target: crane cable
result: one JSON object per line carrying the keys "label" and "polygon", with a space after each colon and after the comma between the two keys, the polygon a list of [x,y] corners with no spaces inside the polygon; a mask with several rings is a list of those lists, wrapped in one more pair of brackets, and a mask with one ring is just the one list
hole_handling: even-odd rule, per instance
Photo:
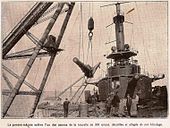
{"label": "crane cable", "polygon": [[[150,55],[146,46],[145,45],[144,37],[145,37],[143,33],[143,30],[142,33],[142,38],[143,36],[142,41],[144,48],[144,52],[145,56],[144,59],[145,57],[145,62],[147,62],[146,59],[146,57],[150,58],[148,59],[150,64],[152,64],[151,61]],[[142,23],[141,20],[141,18],[139,14],[138,13],[138,17],[141,23]],[[135,4],[136,8],[139,13],[138,7],[136,2]],[[152,71],[155,72],[155,70],[152,66]],[[153,62],[153,64],[154,64],[154,63]]]}
{"label": "crane cable", "polygon": [[76,104],[80,98],[85,90],[87,86],[87,85],[88,84],[84,85],[84,87],[76,101]]}
{"label": "crane cable", "polygon": [[92,4],[89,4],[89,9],[90,17],[88,21],[88,28],[89,32],[88,35],[89,39],[87,51],[87,57],[86,62],[88,62],[89,50],[91,53],[91,57],[92,65],[93,67],[93,52],[92,41],[93,33],[94,25],[94,21],[92,17],[93,14],[91,13],[94,11],[90,11],[94,9],[91,7],[93,9],[90,9],[90,5]]}
{"label": "crane cable", "polygon": [[79,31],[80,32],[79,37],[80,41],[79,39],[79,59],[81,59],[80,56],[81,58],[81,47],[82,49],[82,58],[84,64],[84,51],[83,38],[83,16],[82,7],[82,3],[80,3],[80,18]]}
{"label": "crane cable", "polygon": [[87,54],[86,63],[88,63],[89,53],[90,51],[91,53],[91,57],[92,67],[93,65],[93,51],[92,53],[93,50],[92,45],[92,41],[90,39],[88,43]]}

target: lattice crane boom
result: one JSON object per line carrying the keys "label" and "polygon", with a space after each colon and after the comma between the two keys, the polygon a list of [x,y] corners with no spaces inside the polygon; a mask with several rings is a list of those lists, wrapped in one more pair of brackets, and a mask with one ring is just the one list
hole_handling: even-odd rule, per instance
{"label": "lattice crane boom", "polygon": [[2,43],[3,45],[3,50],[2,55],[3,53],[3,59],[5,56],[15,45],[22,37],[35,23],[43,14],[52,4],[54,2],[39,2],[35,4],[31,9],[24,17],[14,28],[9,34],[3,41]]}
{"label": "lattice crane boom", "polygon": [[[18,76],[18,80],[15,86],[9,91],[7,90],[3,92],[5,95],[9,95],[3,107],[2,116],[3,117],[5,117],[12,103],[16,96],[17,95],[35,95],[36,97],[34,103],[34,105],[31,112],[31,117],[33,116],[41,96],[43,90],[45,86],[51,69],[54,62],[56,56],[59,50],[59,47],[64,33],[69,20],[75,3],[71,2],[72,3],[58,3],[58,5],[47,26],[42,36],[36,45],[36,46],[32,52],[32,54],[29,54],[29,59],[24,69],[21,74],[21,76]],[[38,2],[26,15],[18,24],[12,31],[3,41],[3,59],[6,60],[5,58],[8,56],[7,54],[15,45],[20,40],[23,35],[27,34],[28,31],[44,13],[52,4],[52,2]],[[44,75],[39,88],[38,91],[32,92],[20,91],[20,89],[26,78],[35,60],[40,54],[39,54],[41,49],[44,49],[44,47],[47,51],[47,53],[50,57],[47,67],[46,67]],[[49,34],[55,23],[58,17],[62,11],[65,4],[69,7],[59,34],[55,42],[55,36],[49,35]],[[27,50],[23,50],[23,52],[21,51],[17,54],[12,55],[11,58],[16,57],[13,55],[20,55],[22,58],[25,54],[25,51],[28,51]],[[44,43],[49,43],[51,47],[45,47]],[[9,80],[8,83],[9,85]]]}

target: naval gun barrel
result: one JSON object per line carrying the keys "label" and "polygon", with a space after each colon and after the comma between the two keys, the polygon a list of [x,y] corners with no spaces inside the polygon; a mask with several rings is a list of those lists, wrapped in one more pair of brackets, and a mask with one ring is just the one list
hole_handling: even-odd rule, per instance
{"label": "naval gun barrel", "polygon": [[157,80],[164,79],[165,78],[165,74],[160,74],[162,75],[154,75],[153,79],[152,77],[152,82],[156,81]]}
{"label": "naval gun barrel", "polygon": [[86,65],[82,62],[76,57],[74,57],[73,60],[73,62],[77,64],[84,73],[86,77],[87,75],[88,78],[93,77],[92,70],[93,70],[91,66],[90,65]]}

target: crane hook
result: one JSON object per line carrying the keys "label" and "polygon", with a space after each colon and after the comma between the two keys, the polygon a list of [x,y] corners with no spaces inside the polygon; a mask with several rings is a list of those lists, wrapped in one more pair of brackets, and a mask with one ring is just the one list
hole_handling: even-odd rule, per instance
{"label": "crane hook", "polygon": [[88,26],[89,34],[88,32],[89,40],[93,39],[92,38],[93,34],[92,30],[94,29],[94,21],[92,17],[90,17],[90,19],[88,21]]}
{"label": "crane hook", "polygon": [[89,40],[92,40],[93,34],[93,32],[91,30],[88,34],[89,38]]}

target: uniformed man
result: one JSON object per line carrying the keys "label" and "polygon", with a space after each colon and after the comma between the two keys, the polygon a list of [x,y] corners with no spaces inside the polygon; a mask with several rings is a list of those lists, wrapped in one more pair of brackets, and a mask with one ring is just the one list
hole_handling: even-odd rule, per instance
{"label": "uniformed man", "polygon": [[128,113],[128,116],[131,116],[131,111],[132,99],[129,94],[127,94],[127,98],[126,105]]}
{"label": "uniformed man", "polygon": [[111,101],[112,103],[111,96],[109,95],[106,101],[106,114],[109,118],[110,117],[111,109],[112,104]]}
{"label": "uniformed man", "polygon": [[112,103],[112,104],[114,108],[114,115],[118,115],[119,106],[120,100],[119,95],[118,97],[118,92],[116,92],[113,98]]}
{"label": "uniformed man", "polygon": [[69,103],[70,103],[67,98],[66,98],[64,102],[63,103],[64,113],[64,117],[68,117],[68,115]]}

